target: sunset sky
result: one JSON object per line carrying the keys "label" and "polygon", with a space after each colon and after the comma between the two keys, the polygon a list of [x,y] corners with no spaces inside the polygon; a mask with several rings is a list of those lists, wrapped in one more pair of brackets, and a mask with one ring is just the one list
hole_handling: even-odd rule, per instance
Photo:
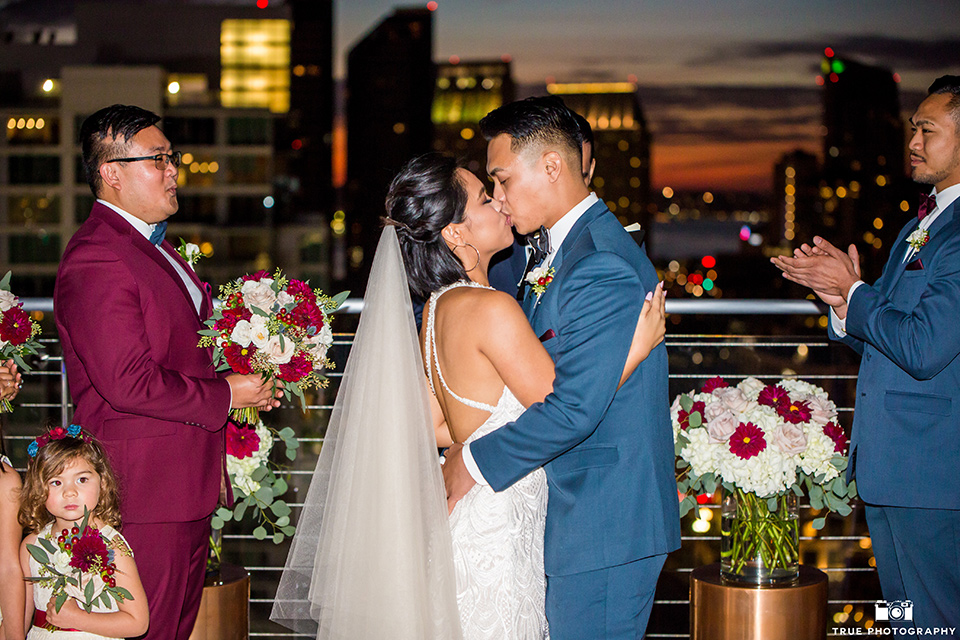
{"label": "sunset sky", "polygon": [[[464,59],[512,57],[514,78],[533,93],[551,76],[560,82],[591,80],[625,80],[631,74],[638,78],[641,101],[653,134],[653,185],[695,189],[769,191],[773,164],[781,154],[799,147],[814,153],[820,152],[820,92],[814,81],[824,46],[830,46],[840,55],[888,68],[901,76],[901,106],[908,117],[934,78],[945,73],[960,74],[959,2],[955,0],[765,1],[747,0],[439,0],[435,18],[434,54],[439,61],[454,55]],[[342,77],[346,51],[398,4],[387,0],[346,0],[335,4],[336,71]]]}

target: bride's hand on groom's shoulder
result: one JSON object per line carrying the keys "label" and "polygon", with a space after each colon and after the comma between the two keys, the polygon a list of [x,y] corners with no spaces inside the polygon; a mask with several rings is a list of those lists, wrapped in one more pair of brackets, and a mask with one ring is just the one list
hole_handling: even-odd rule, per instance
{"label": "bride's hand on groom's shoulder", "polygon": [[462,456],[463,443],[456,443],[447,449],[444,455],[445,459],[442,469],[447,499],[448,513],[452,513],[454,507],[459,500],[465,496],[476,483],[467,469]]}

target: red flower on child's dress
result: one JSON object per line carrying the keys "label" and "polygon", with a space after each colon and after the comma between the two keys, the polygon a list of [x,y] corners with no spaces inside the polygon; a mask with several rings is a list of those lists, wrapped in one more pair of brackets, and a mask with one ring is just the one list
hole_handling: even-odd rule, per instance
{"label": "red flower on child's dress", "polygon": [[848,443],[845,433],[841,427],[834,422],[830,422],[823,427],[824,434],[828,436],[835,443],[835,452],[838,453],[843,454],[846,450]]}
{"label": "red flower on child's dress", "polygon": [[72,540],[72,555],[69,565],[85,573],[94,570],[99,571],[107,566],[110,561],[109,552],[99,530],[89,525],[84,531],[83,535]]}
{"label": "red flower on child's dress", "polygon": [[792,401],[788,398],[780,401],[776,408],[778,414],[786,422],[793,424],[798,424],[806,422],[811,419],[811,412],[807,403],[803,401]]}
{"label": "red flower on child's dress", "polygon": [[787,391],[778,385],[768,385],[759,392],[757,402],[761,405],[776,407],[784,400],[788,401],[789,397]]}
{"label": "red flower on child's dress", "polygon": [[239,426],[231,420],[226,425],[226,453],[238,459],[242,459],[253,455],[259,449],[260,443],[260,439],[255,430],[251,428],[244,428]]}
{"label": "red flower on child's dress", "polygon": [[718,388],[724,388],[729,386],[727,382],[720,376],[715,377],[710,379],[705,382],[702,388],[702,393],[710,393],[714,390]]}
{"label": "red flower on child's dress", "polygon": [[233,371],[240,374],[247,374],[254,373],[251,364],[251,359],[258,349],[251,343],[248,347],[243,347],[235,343],[224,345],[223,349],[225,358]]}
{"label": "red flower on child's dress", "polygon": [[740,423],[734,434],[730,438],[729,443],[730,451],[742,459],[749,459],[757,455],[766,448],[766,444],[764,435],[761,429],[752,423]]}
{"label": "red flower on child's dress", "polygon": [[22,344],[28,340],[31,336],[33,331],[33,326],[29,316],[21,307],[12,307],[2,314],[3,317],[0,323],[0,339],[1,339],[15,346]]}

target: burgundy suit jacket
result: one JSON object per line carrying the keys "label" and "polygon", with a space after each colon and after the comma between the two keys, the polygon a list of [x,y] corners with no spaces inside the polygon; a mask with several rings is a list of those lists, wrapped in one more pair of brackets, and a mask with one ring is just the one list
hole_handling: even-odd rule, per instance
{"label": "burgundy suit jacket", "polygon": [[[103,442],[120,483],[122,516],[125,522],[187,522],[207,517],[216,509],[225,472],[225,424],[230,406],[229,384],[217,375],[211,363],[211,350],[197,347],[202,321],[211,314],[212,300],[189,266],[177,256],[204,296],[199,317],[179,274],[148,240],[113,210],[96,202],[90,216],[68,243],[58,269],[54,298],[55,313],[74,410],[74,420]],[[176,256],[174,248],[164,240],[162,249]]]}

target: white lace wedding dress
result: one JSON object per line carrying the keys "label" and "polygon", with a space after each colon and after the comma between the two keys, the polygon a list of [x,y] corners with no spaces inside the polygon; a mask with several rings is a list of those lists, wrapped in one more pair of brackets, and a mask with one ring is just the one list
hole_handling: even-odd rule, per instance
{"label": "white lace wedding dress", "polygon": [[[543,542],[548,492],[544,470],[537,469],[504,491],[494,492],[490,487],[477,485],[457,504],[450,516],[459,614],[465,640],[527,640],[549,638],[545,613],[545,585]],[[427,348],[427,372],[432,390],[431,366],[435,366],[444,389],[459,402],[489,412],[490,416],[465,442],[471,442],[516,419],[524,410],[523,406],[505,386],[496,407],[459,396],[449,388],[441,373],[436,349],[434,319],[437,299],[447,291],[462,286],[481,286],[468,282],[459,282],[431,294],[425,339]]]}

